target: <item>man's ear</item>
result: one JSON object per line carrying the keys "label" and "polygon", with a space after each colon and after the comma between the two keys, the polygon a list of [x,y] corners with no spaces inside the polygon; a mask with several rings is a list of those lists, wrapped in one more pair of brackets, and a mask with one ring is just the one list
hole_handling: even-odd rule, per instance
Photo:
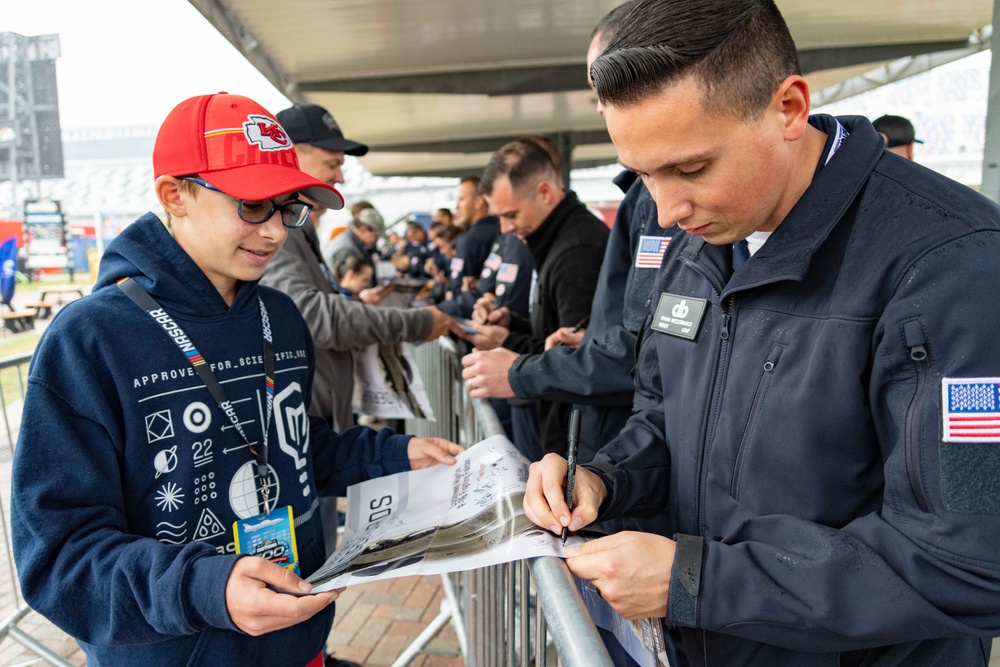
{"label": "man's ear", "polygon": [[154,190],[158,200],[166,212],[172,217],[186,217],[186,204],[181,196],[178,179],[171,176],[161,176],[154,182]]}
{"label": "man's ear", "polygon": [[541,179],[536,185],[536,193],[545,204],[548,205],[552,204],[555,189],[553,184],[545,179]]}
{"label": "man's ear", "polygon": [[785,140],[792,141],[799,139],[805,132],[808,122],[810,107],[810,94],[808,84],[802,76],[794,75],[786,78],[778,88],[773,97],[772,104],[776,105],[778,111],[781,115]]}

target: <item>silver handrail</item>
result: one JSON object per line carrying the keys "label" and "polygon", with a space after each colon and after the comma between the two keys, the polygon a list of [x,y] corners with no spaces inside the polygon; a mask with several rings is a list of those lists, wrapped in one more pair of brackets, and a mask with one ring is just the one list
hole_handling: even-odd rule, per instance
{"label": "silver handrail", "polygon": [[[4,492],[7,488],[0,488],[0,534],[5,542],[0,557],[7,562],[0,577],[6,579],[4,588],[9,589],[11,604],[4,605],[0,610],[9,614],[0,622],[0,642],[9,637],[49,663],[58,667],[72,667],[69,663],[18,624],[32,611],[23,598],[18,585],[11,541],[10,525],[7,516],[8,503]],[[32,353],[0,358],[0,383],[0,410],[3,416],[2,425],[7,447],[0,450],[0,458],[8,467],[13,454],[20,425],[21,407],[26,389],[25,377]],[[17,396],[11,396],[4,388],[5,383],[10,384],[14,379]]]}
{"label": "silver handrail", "polygon": [[[563,667],[611,667],[613,663],[563,560],[558,558],[544,557],[483,568],[469,572],[441,576],[457,594],[443,605],[442,615],[449,615],[459,637],[466,667],[486,667],[522,665],[547,665],[556,658]],[[455,342],[442,337],[437,342],[418,345],[415,356],[436,420],[407,420],[405,431],[424,436],[447,437],[466,446],[505,432],[489,400],[470,398],[461,379],[460,351]],[[393,667],[405,666],[433,636],[419,637]],[[549,638],[555,650],[549,651]]]}

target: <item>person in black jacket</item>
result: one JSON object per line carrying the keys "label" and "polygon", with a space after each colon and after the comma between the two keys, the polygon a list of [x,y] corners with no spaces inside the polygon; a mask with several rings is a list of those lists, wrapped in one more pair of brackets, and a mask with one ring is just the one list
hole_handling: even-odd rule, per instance
{"label": "person in black jacket", "polygon": [[[578,461],[585,462],[620,432],[631,413],[634,385],[632,375],[636,339],[648,309],[652,282],[673,230],[659,227],[655,205],[647,189],[634,173],[625,170],[614,181],[627,194],[619,207],[602,262],[589,322],[584,332],[568,327],[557,330],[547,342],[545,353],[520,355],[511,365],[501,354],[483,352],[466,359],[477,364],[475,375],[470,371],[466,376],[476,388],[470,395],[474,397],[515,397],[521,399],[548,399],[575,403],[581,411],[581,428]],[[587,55],[588,66],[603,52],[623,16],[636,4],[632,1],[619,6],[607,14],[595,28]]]}
{"label": "person in black jacket", "polygon": [[[539,137],[524,137],[501,147],[492,157],[481,179],[480,187],[500,221],[503,233],[513,232],[526,241],[534,258],[537,276],[534,300],[529,319],[514,316],[507,307],[496,308],[489,302],[481,302],[472,318],[479,323],[481,333],[465,336],[480,350],[502,349],[494,354],[510,365],[520,354],[543,352],[546,337],[561,327],[575,327],[586,323],[597,283],[597,277],[609,234],[608,227],[587,210],[574,193],[562,188],[558,156],[549,141]],[[540,441],[530,442],[530,429],[519,429],[532,414],[530,406],[512,406],[516,445],[530,458],[537,460],[546,452],[565,452],[570,404],[552,401],[539,401],[537,411]],[[465,371],[473,375],[477,372],[473,362]],[[473,392],[476,387],[474,381],[466,384]]]}

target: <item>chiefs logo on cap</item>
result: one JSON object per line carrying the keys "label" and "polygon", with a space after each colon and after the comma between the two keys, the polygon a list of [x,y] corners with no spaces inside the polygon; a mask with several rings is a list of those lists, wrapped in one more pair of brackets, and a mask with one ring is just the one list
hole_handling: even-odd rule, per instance
{"label": "chiefs logo on cap", "polygon": [[260,146],[261,151],[271,151],[286,150],[291,148],[291,142],[284,130],[274,119],[260,115],[249,115],[247,121],[243,123],[244,133],[249,144]]}

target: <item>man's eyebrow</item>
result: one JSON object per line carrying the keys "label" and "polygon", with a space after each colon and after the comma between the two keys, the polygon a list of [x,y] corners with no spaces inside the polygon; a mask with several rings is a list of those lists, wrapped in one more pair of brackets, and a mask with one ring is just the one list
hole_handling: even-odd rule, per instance
{"label": "man's eyebrow", "polygon": [[[676,161],[664,163],[651,171],[658,172],[664,171],[684,165],[708,160],[712,155],[713,151],[705,151],[705,152],[686,157]],[[620,160],[618,161],[624,169],[638,173],[641,171],[629,166]]]}

